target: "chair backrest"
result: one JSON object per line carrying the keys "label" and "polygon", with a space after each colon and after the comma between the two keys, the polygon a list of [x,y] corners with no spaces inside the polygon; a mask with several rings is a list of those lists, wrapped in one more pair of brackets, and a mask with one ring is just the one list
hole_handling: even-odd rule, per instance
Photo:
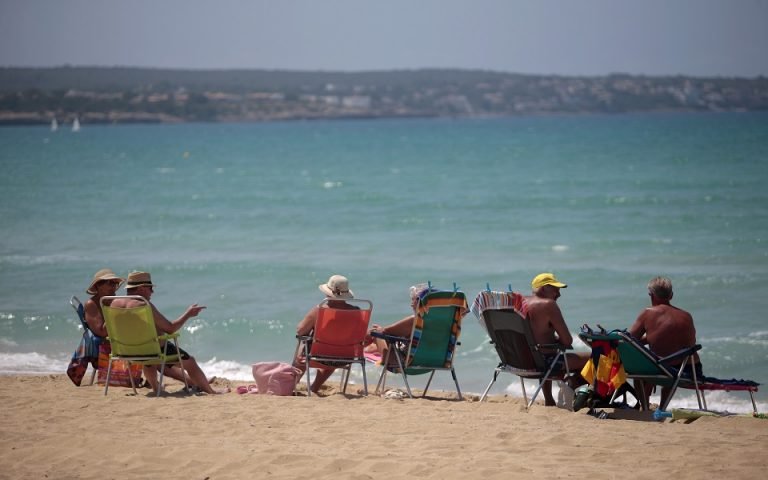
{"label": "chair backrest", "polygon": [[406,369],[407,374],[426,373],[428,368],[451,368],[456,346],[461,332],[461,323],[468,310],[465,294],[460,291],[430,291],[420,298],[417,308],[417,313],[412,332],[410,346],[406,358],[406,365],[419,368],[415,370]]}
{"label": "chair backrest", "polygon": [[503,364],[518,370],[534,372],[544,372],[546,368],[546,363],[542,354],[538,352],[529,321],[513,309],[487,309],[482,312],[482,317],[489,335]]}
{"label": "chair backrest", "polygon": [[651,376],[666,377],[671,379],[675,379],[676,373],[667,368],[659,362],[659,357],[653,352],[640,343],[627,332],[617,332],[617,335],[622,339],[617,348],[626,372],[631,376]]}
{"label": "chair backrest", "polygon": [[[160,356],[162,352],[159,342],[152,309],[150,304],[142,296],[108,296],[101,299],[102,311],[112,350],[113,356]],[[128,308],[122,308],[110,306],[117,299],[131,299],[140,303],[140,305]]]}
{"label": "chair backrest", "polygon": [[315,323],[312,343],[309,356],[356,359],[362,358],[364,353],[364,343],[367,332],[372,310],[372,304],[369,300],[357,299],[352,299],[344,301],[359,308],[354,309],[343,308],[333,308],[326,298],[319,306],[317,319]]}
{"label": "chair backrest", "polygon": [[77,314],[80,321],[84,329],[90,331],[90,327],[89,327],[85,318],[85,312],[84,307],[80,300],[76,296],[72,296],[69,302],[70,304]]}

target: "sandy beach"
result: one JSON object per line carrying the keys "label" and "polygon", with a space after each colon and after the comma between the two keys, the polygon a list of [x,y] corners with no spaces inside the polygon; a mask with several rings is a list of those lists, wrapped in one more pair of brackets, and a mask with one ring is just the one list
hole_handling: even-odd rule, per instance
{"label": "sandy beach", "polygon": [[[280,397],[232,393],[216,396],[183,394],[180,384],[170,383],[167,395],[156,399],[145,389],[134,395],[130,389],[111,387],[106,398],[101,386],[74,387],[65,375],[42,376],[0,376],[0,395],[4,413],[0,431],[0,479],[138,478],[220,479],[241,478],[397,479],[414,478],[588,478],[597,479],[630,478],[759,478],[768,470],[768,421],[747,417],[701,418],[689,423],[677,421],[654,422],[639,414],[601,420],[586,414],[537,405],[526,413],[521,399],[496,396],[481,404],[475,395],[457,402],[449,391],[418,399],[395,400],[373,396],[343,395],[334,388],[324,389],[322,397]],[[218,387],[243,385],[220,379],[215,382]]]}

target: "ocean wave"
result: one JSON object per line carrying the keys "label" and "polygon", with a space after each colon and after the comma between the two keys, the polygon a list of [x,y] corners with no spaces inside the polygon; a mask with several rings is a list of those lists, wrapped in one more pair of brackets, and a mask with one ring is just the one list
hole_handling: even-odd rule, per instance
{"label": "ocean wave", "polygon": [[[708,410],[721,412],[738,413],[753,413],[752,405],[747,393],[741,392],[707,391],[705,395]],[[668,408],[699,408],[695,395],[691,389],[676,392]],[[504,393],[516,397],[523,398],[523,393],[520,381],[516,379],[504,388]],[[538,383],[531,381],[526,381],[526,390],[529,401]],[[768,407],[768,402],[756,401],[757,412],[765,412]],[[650,403],[660,404],[660,394],[653,394],[650,398]],[[557,382],[553,382],[553,396],[557,398],[558,389]],[[543,400],[540,392],[537,401]]]}
{"label": "ocean wave", "polygon": [[64,254],[55,254],[53,255],[32,256],[30,255],[4,255],[0,256],[0,265],[4,264],[8,265],[19,266],[58,265],[68,263],[76,263],[82,261],[86,257]]}
{"label": "ocean wave", "polygon": [[66,356],[62,358],[52,358],[46,355],[34,352],[28,353],[0,353],[0,373],[5,374],[60,374],[65,372],[68,364],[69,360]]}
{"label": "ocean wave", "polygon": [[735,344],[740,345],[763,346],[768,346],[768,335],[764,332],[753,332],[746,336],[738,337],[727,336],[721,337],[703,338],[699,339],[699,343],[712,344]]}

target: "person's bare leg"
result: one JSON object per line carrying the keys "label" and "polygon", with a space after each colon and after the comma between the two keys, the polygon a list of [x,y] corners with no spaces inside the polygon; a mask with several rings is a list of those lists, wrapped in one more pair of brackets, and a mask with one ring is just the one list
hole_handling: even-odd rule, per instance
{"label": "person's bare leg", "polygon": [[188,359],[182,360],[184,368],[189,376],[191,383],[202,391],[209,394],[217,394],[230,392],[228,388],[221,390],[221,391],[213,389],[208,382],[207,378],[193,357],[189,357]]}
{"label": "person's bare leg", "polygon": [[143,374],[145,378],[150,385],[153,393],[157,393],[159,386],[157,376],[157,366],[143,366],[142,368]]}
{"label": "person's bare leg", "polygon": [[312,383],[311,388],[312,392],[317,393],[319,392],[320,388],[325,382],[332,374],[335,370],[335,368],[327,368],[325,369],[317,369],[314,381]]}
{"label": "person's bare leg", "polygon": [[[163,371],[163,375],[174,379],[181,382],[184,382],[186,376],[187,384],[191,383],[191,379],[185,374],[184,370],[177,366],[166,366]],[[160,372],[160,366],[157,366],[157,371]]]}
{"label": "person's bare leg", "polygon": [[545,400],[545,406],[556,406],[556,403],[553,397],[552,392],[552,384],[550,380],[546,380],[542,385],[541,390],[544,396]]}

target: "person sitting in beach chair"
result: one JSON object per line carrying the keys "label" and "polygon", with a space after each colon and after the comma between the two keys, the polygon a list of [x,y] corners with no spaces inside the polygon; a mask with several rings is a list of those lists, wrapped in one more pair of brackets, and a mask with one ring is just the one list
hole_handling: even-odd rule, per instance
{"label": "person sitting in beach chair", "polygon": [[[116,292],[125,281],[125,279],[119,277],[110,269],[101,269],[95,273],[91,282],[86,292],[92,296],[84,304],[84,317],[89,329],[101,340],[100,343],[104,345],[102,356],[109,354],[109,343],[106,339],[107,335],[105,324],[100,302],[102,297],[112,296],[116,295]],[[179,381],[184,382],[184,371],[178,367],[166,367],[164,374]],[[119,370],[113,370],[113,376],[118,383],[122,374]],[[106,373],[103,368],[99,374],[100,382],[104,381]],[[138,364],[134,377],[140,377]]]}
{"label": "person sitting in beach chair", "polygon": [[414,313],[387,327],[376,326],[368,333],[375,341],[375,352],[368,352],[367,358],[383,366],[377,386],[376,392],[381,393],[385,391],[387,372],[400,373],[409,397],[413,397],[408,380],[409,375],[430,374],[422,394],[425,396],[436,370],[449,370],[456,386],[458,398],[462,399],[460,387],[453,364],[461,330],[461,322],[468,309],[465,294],[457,289],[456,285],[452,291],[443,291],[433,288],[428,284],[421,284],[411,287],[411,306]]}
{"label": "person sitting in beach chair", "polygon": [[[541,273],[531,281],[532,295],[525,297],[524,301],[527,309],[527,314],[534,339],[539,344],[553,344],[557,343],[571,348],[573,340],[559,307],[556,302],[560,295],[560,289],[567,288],[566,284],[561,282],[551,273]],[[570,352],[565,354],[571,372],[580,372],[591,356],[589,352]],[[541,390],[544,395],[546,406],[553,406],[557,404],[552,394],[551,381],[547,380],[543,382]],[[580,375],[572,375],[569,380],[568,385],[572,390],[585,382]],[[543,355],[553,357],[557,355],[556,351],[544,352]],[[558,367],[556,364],[555,368],[563,369],[564,365]]]}
{"label": "person sitting in beach chair", "polygon": [[[345,302],[354,298],[354,293],[350,290],[348,279],[341,275],[332,275],[325,284],[318,285],[318,289],[326,296],[326,303],[328,307],[335,309],[359,310],[358,306]],[[310,338],[314,330],[321,305],[316,305],[310,309],[297,326],[296,331],[297,338],[301,337]],[[315,378],[310,387],[310,391],[316,394],[336,369],[336,367],[326,365],[318,368]],[[300,370],[302,375],[307,368],[302,345],[298,345],[294,356],[293,365]]]}
{"label": "person sitting in beach chair", "polygon": [[[413,313],[385,327],[374,323],[368,334],[370,335],[375,332],[379,334],[378,338],[370,337],[370,344],[365,348],[369,358],[376,358],[379,362],[382,359],[389,358],[389,366],[397,366],[396,356],[392,355],[388,356],[389,344],[383,337],[383,335],[398,337],[410,337],[417,314],[419,299],[429,288],[427,283],[422,283],[410,287],[410,303]],[[400,344],[401,352],[404,356],[407,349],[405,345]]]}
{"label": "person sitting in beach chair", "polygon": [[[189,306],[180,317],[173,321],[168,320],[151,302],[154,286],[149,273],[136,271],[129,274],[127,279],[126,288],[128,295],[137,295],[143,297],[149,303],[152,308],[155,324],[158,334],[175,333],[191,318],[195,317],[206,307],[195,304]],[[202,392],[210,394],[229,393],[229,388],[218,390],[211,387],[209,379],[205,375],[196,360],[180,347],[178,352],[181,356],[183,367],[189,377],[189,383],[196,387]],[[151,366],[144,366],[144,373],[153,390],[157,392],[159,388],[157,380],[157,367]],[[130,308],[141,305],[141,303],[129,298],[122,297],[113,301],[111,306],[118,308]],[[164,350],[167,355],[176,354],[175,347],[169,343]],[[174,369],[166,369],[164,373],[168,374]]]}
{"label": "person sitting in beach chair", "polygon": [[[640,313],[628,332],[642,343],[647,344],[651,351],[660,357],[665,357],[684,349],[690,348],[696,345],[696,332],[692,316],[689,312],[674,306],[670,302],[673,296],[672,283],[667,277],[658,276],[649,281],[647,286],[651,304]],[[691,377],[693,373],[699,378],[703,377],[702,367],[698,354],[694,352],[692,365],[686,364],[683,375]],[[642,385],[642,381],[636,388],[641,396],[642,405],[648,406],[648,397],[653,389],[653,385]],[[670,386],[663,386],[661,393],[661,404],[666,405],[671,392]],[[669,366],[678,366],[684,361],[683,357],[672,362]]]}

